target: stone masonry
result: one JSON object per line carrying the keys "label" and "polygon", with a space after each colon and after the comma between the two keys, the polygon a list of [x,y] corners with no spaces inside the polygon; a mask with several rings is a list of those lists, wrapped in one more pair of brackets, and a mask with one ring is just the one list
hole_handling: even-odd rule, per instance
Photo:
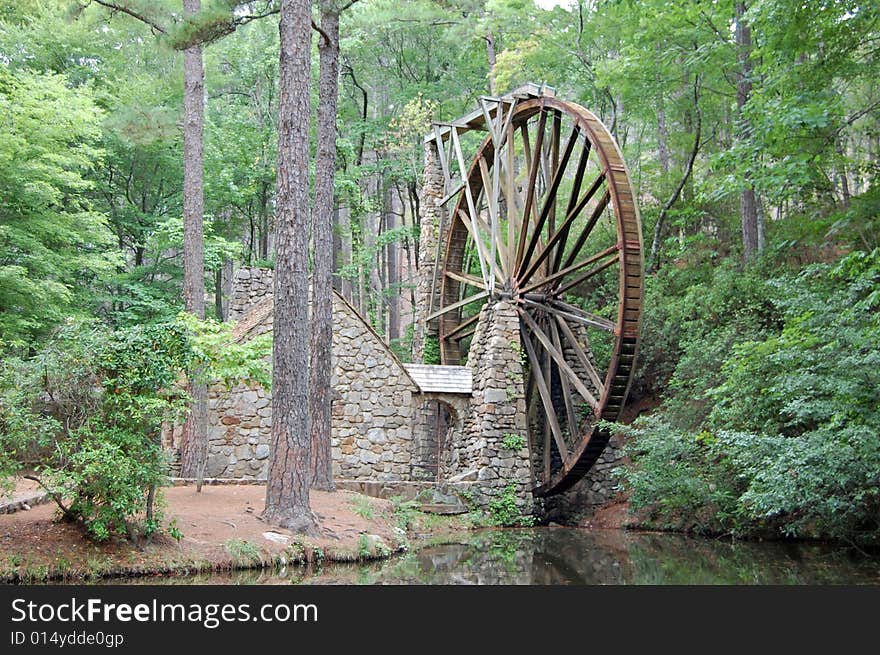
{"label": "stone masonry", "polygon": [[[333,387],[331,449],[335,477],[353,480],[399,481],[412,479],[413,398],[420,390],[389,348],[344,299],[334,294],[333,305],[333,350],[331,383]],[[217,385],[209,389],[209,448],[206,477],[265,479],[267,473],[271,430],[271,397],[263,388],[239,386],[230,389]],[[245,339],[270,331],[273,317],[271,295],[265,296],[266,290],[271,289],[271,271],[243,270],[236,277],[246,291],[235,289],[235,315],[243,317],[236,327],[236,337]],[[255,289],[264,289],[262,299]],[[245,305],[244,311],[237,303]]]}
{"label": "stone masonry", "polygon": [[473,372],[473,392],[462,432],[453,439],[448,450],[444,477],[453,487],[457,482],[477,481],[472,490],[479,505],[485,505],[512,485],[520,510],[531,514],[533,507],[531,470],[529,460],[526,408],[520,345],[519,320],[514,306],[506,301],[494,301],[483,306],[467,359]]}
{"label": "stone masonry", "polygon": [[437,262],[443,257],[442,249],[445,243],[449,222],[446,218],[446,210],[439,204],[444,196],[444,179],[440,165],[436,146],[433,141],[425,144],[425,163],[420,205],[419,271],[416,296],[420,303],[413,334],[413,361],[423,364],[425,341],[438,339],[437,321],[427,322],[427,316],[439,306],[440,288],[439,279],[435,279]]}

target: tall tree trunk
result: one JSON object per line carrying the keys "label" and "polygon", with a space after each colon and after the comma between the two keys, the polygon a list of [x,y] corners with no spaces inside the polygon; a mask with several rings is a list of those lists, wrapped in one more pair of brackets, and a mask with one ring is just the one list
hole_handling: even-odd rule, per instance
{"label": "tall tree trunk", "polygon": [[839,158],[837,166],[836,165],[839,180],[842,206],[847,210],[851,204],[851,194],[848,177],[846,154],[845,137],[841,136],[837,141],[836,148]]}
{"label": "tall tree trunk", "polygon": [[[744,107],[750,99],[752,88],[752,65],[750,57],[752,48],[751,39],[751,30],[745,17],[746,5],[745,1],[736,1],[735,6],[735,15],[736,21],[735,36],[739,69],[737,73],[737,102],[739,126],[739,139],[746,141],[751,140],[751,127],[747,118],[744,114]],[[746,187],[741,191],[740,202],[744,261],[748,263],[759,251],[757,199],[749,175],[746,176]]]}
{"label": "tall tree trunk", "polygon": [[[201,319],[205,319],[205,299],[203,224],[203,133],[204,111],[204,76],[201,46],[194,46],[184,50],[184,185],[183,204],[184,226],[184,285],[183,292],[186,311]],[[191,411],[184,425],[181,440],[181,476],[196,478],[197,491],[201,490],[207,454],[207,388],[205,383],[199,380],[203,371],[197,370],[192,372],[189,390],[192,400]],[[193,15],[200,10],[200,0],[184,0],[184,15]]]}
{"label": "tall tree trunk", "polygon": [[665,111],[662,105],[657,110],[658,146],[658,154],[661,170],[665,174],[669,172],[670,166],[670,157],[668,145],[668,136]]}
{"label": "tall tree trunk", "polygon": [[339,53],[339,18],[333,0],[321,0],[321,23],[322,35],[319,41],[319,89],[317,157],[315,167],[315,200],[312,213],[313,246],[312,317],[309,412],[311,423],[311,486],[316,489],[331,491],[335,489],[332,471],[331,448],[331,413],[332,293],[332,230],[336,149],[336,124],[338,97]]}
{"label": "tall tree trunk", "polygon": [[343,240],[341,235],[342,225],[341,212],[340,208],[334,205],[332,220],[332,260],[331,264],[332,272],[332,287],[342,294],[343,284],[343,280],[339,273],[339,267],[343,265]]}
{"label": "tall tree trunk", "polygon": [[272,415],[272,435],[264,517],[267,522],[299,532],[318,536],[317,522],[309,506],[310,460],[308,345],[310,328],[308,313],[309,154],[311,9],[309,0],[282,0],[280,24],[279,105],[276,214],[277,218],[277,239],[274,291]]}
{"label": "tall tree trunk", "polygon": [[[387,283],[388,323],[387,338],[389,342],[400,337],[400,276],[399,255],[400,251],[399,244],[395,241],[391,241],[386,245],[387,267]],[[395,230],[398,226],[399,198],[394,187],[389,184],[386,191],[385,210],[386,214],[385,227],[386,231]]]}
{"label": "tall tree trunk", "polygon": [[[351,222],[350,208],[346,207],[340,207],[338,215],[341,249],[341,255],[340,266],[350,266],[353,261],[353,238]],[[341,277],[341,294],[348,300],[354,304],[355,303],[354,292],[354,288],[351,277]]]}
{"label": "tall tree trunk", "polygon": [[495,96],[496,92],[495,67],[496,65],[496,55],[495,38],[491,31],[486,34],[485,38],[487,49],[488,71],[489,93],[490,96]]}
{"label": "tall tree trunk", "polygon": [[261,186],[260,207],[259,242],[258,257],[261,259],[268,259],[269,255],[269,211],[268,207],[269,203],[269,193],[268,184],[264,181]]}
{"label": "tall tree trunk", "polygon": [[678,200],[689,179],[691,178],[696,157],[698,153],[701,140],[702,118],[699,106],[700,75],[696,77],[694,85],[694,112],[695,116],[694,135],[694,142],[685,165],[685,170],[673,193],[661,209],[653,232],[651,248],[646,267],[648,273],[654,273],[659,266],[659,254],[663,230],[669,211]]}

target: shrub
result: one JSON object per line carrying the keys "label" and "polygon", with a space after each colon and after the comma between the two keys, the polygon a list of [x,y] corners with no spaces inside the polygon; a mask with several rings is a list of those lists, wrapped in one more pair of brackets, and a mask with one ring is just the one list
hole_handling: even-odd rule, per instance
{"label": "shrub", "polygon": [[160,445],[161,422],[183,420],[189,399],[184,390],[185,372],[197,368],[209,380],[255,379],[269,384],[268,368],[262,359],[268,352],[268,340],[257,338],[247,345],[232,343],[229,326],[183,317],[163,323],[113,331],[96,322],[71,322],[58,331],[37,355],[29,359],[5,359],[0,372],[0,477],[4,480],[21,465],[23,451],[43,453],[37,476],[68,520],[80,521],[98,541],[118,534],[133,538],[154,533],[160,525],[158,488],[164,483],[167,467]]}
{"label": "shrub", "polygon": [[[783,536],[832,538],[861,543],[880,542],[880,370],[880,251],[851,253],[837,263],[812,265],[797,274],[784,274],[766,283],[765,303],[771,303],[780,324],[775,328],[765,323],[750,339],[741,339],[742,331],[736,331],[736,342],[723,357],[721,347],[702,357],[719,357],[720,362],[713,370],[691,377],[691,385],[673,387],[673,400],[685,390],[713,402],[699,416],[671,410],[633,430],[628,449],[633,464],[621,473],[630,490],[633,507],[645,514],[647,522],[669,527],[748,534],[771,533]],[[736,315],[722,319],[735,327]]]}
{"label": "shrub", "polygon": [[534,524],[534,517],[530,515],[523,515],[517,503],[516,487],[516,483],[509,483],[499,496],[491,500],[488,505],[489,514],[494,524],[506,527],[527,527]]}

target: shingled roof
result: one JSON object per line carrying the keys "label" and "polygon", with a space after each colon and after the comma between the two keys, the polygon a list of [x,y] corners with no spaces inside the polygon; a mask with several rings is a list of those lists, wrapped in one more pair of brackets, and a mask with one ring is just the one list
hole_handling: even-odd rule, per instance
{"label": "shingled roof", "polygon": [[472,373],[468,367],[460,366],[427,365],[415,364],[404,364],[404,367],[423,392],[428,393],[440,393],[471,394],[473,386]]}

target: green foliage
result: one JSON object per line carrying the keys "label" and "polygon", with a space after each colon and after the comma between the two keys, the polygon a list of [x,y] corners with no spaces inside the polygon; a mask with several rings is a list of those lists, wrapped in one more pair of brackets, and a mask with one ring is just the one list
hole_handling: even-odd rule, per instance
{"label": "green foliage", "polygon": [[440,349],[439,340],[435,337],[425,337],[422,358],[424,364],[431,365],[436,365],[441,363],[440,356]]}
{"label": "green foliage", "polygon": [[252,565],[260,563],[262,559],[260,548],[255,544],[249,541],[240,539],[229,539],[224,544],[224,548],[229,555],[234,559],[236,563],[246,565]]}
{"label": "green foliage", "polygon": [[504,448],[515,451],[518,451],[526,447],[526,440],[521,434],[513,433],[504,434],[502,441]]}
{"label": "green foliage", "polygon": [[659,419],[655,418],[642,421],[638,426],[626,431],[629,435],[625,452],[633,464],[616,471],[630,492],[631,507],[644,522],[651,526],[663,529],[687,530],[705,534],[735,532],[739,527],[737,509],[738,488],[735,473],[714,449],[712,437],[706,433],[694,434],[676,429]]}
{"label": "green foliage", "polygon": [[239,345],[232,340],[230,326],[183,315],[177,321],[112,331],[94,321],[71,321],[60,329],[34,358],[5,358],[0,372],[0,475],[6,481],[25,458],[38,459],[41,482],[58,502],[67,518],[82,522],[97,541],[116,535],[153,534],[160,526],[157,489],[164,484],[168,466],[158,441],[162,422],[182,420],[188,400],[182,385],[184,371],[198,369],[206,382],[225,381],[228,385],[243,379],[269,386],[270,375],[264,360],[270,349],[267,337]]}
{"label": "green foliage", "polygon": [[756,269],[740,270],[729,260],[711,269],[693,268],[684,271],[668,270],[649,280],[646,293],[640,368],[637,374],[644,395],[664,395],[667,402],[666,409],[682,425],[697,427],[710,409],[705,392],[721,382],[721,364],[731,355],[736,344],[765,335],[778,323],[778,311],[768,300],[769,289],[761,271]]}
{"label": "green foliage", "polygon": [[271,370],[272,336],[269,332],[247,340],[238,341],[233,337],[231,324],[210,319],[200,320],[190,314],[181,313],[177,320],[187,328],[188,345],[191,352],[191,365],[202,380],[211,383],[219,381],[229,387],[240,382],[260,384],[267,391],[271,390]]}
{"label": "green foliage", "polygon": [[64,76],[11,71],[0,67],[0,249],[0,340],[8,342],[33,339],[44,334],[67,314],[81,312],[82,294],[89,284],[108,275],[119,260],[111,251],[112,236],[104,216],[94,211],[89,196],[94,185],[89,178],[104,156],[99,146],[101,110],[96,106],[91,88],[70,89]]}
{"label": "green foliage", "polygon": [[[673,410],[664,412],[664,419],[645,424],[636,433],[630,453],[634,466],[622,473],[631,490],[633,506],[646,512],[649,522],[666,527],[684,527],[702,531],[832,538],[868,543],[880,540],[880,523],[877,519],[880,502],[880,388],[880,314],[880,251],[856,251],[834,264],[810,265],[797,274],[785,274],[764,284],[765,297],[780,318],[781,327],[762,326],[757,339],[740,340],[746,332],[740,327],[736,344],[718,353],[712,377],[697,379],[691,386],[674,388],[678,394],[699,390],[712,405],[696,417]],[[736,326],[737,316],[727,315],[724,320]],[[708,335],[718,334],[707,325]]]}
{"label": "green foliage", "polygon": [[372,503],[368,497],[362,495],[358,495],[351,501],[352,511],[363,518],[371,521],[374,517],[375,511]]}
{"label": "green foliage", "polygon": [[402,497],[392,497],[393,511],[396,527],[405,532],[412,526],[419,513],[420,503],[414,500],[406,500]]}
{"label": "green foliage", "polygon": [[509,483],[500,494],[489,502],[487,507],[492,521],[496,525],[507,527],[528,527],[534,524],[534,515],[523,514],[517,502],[517,485],[514,483]]}

